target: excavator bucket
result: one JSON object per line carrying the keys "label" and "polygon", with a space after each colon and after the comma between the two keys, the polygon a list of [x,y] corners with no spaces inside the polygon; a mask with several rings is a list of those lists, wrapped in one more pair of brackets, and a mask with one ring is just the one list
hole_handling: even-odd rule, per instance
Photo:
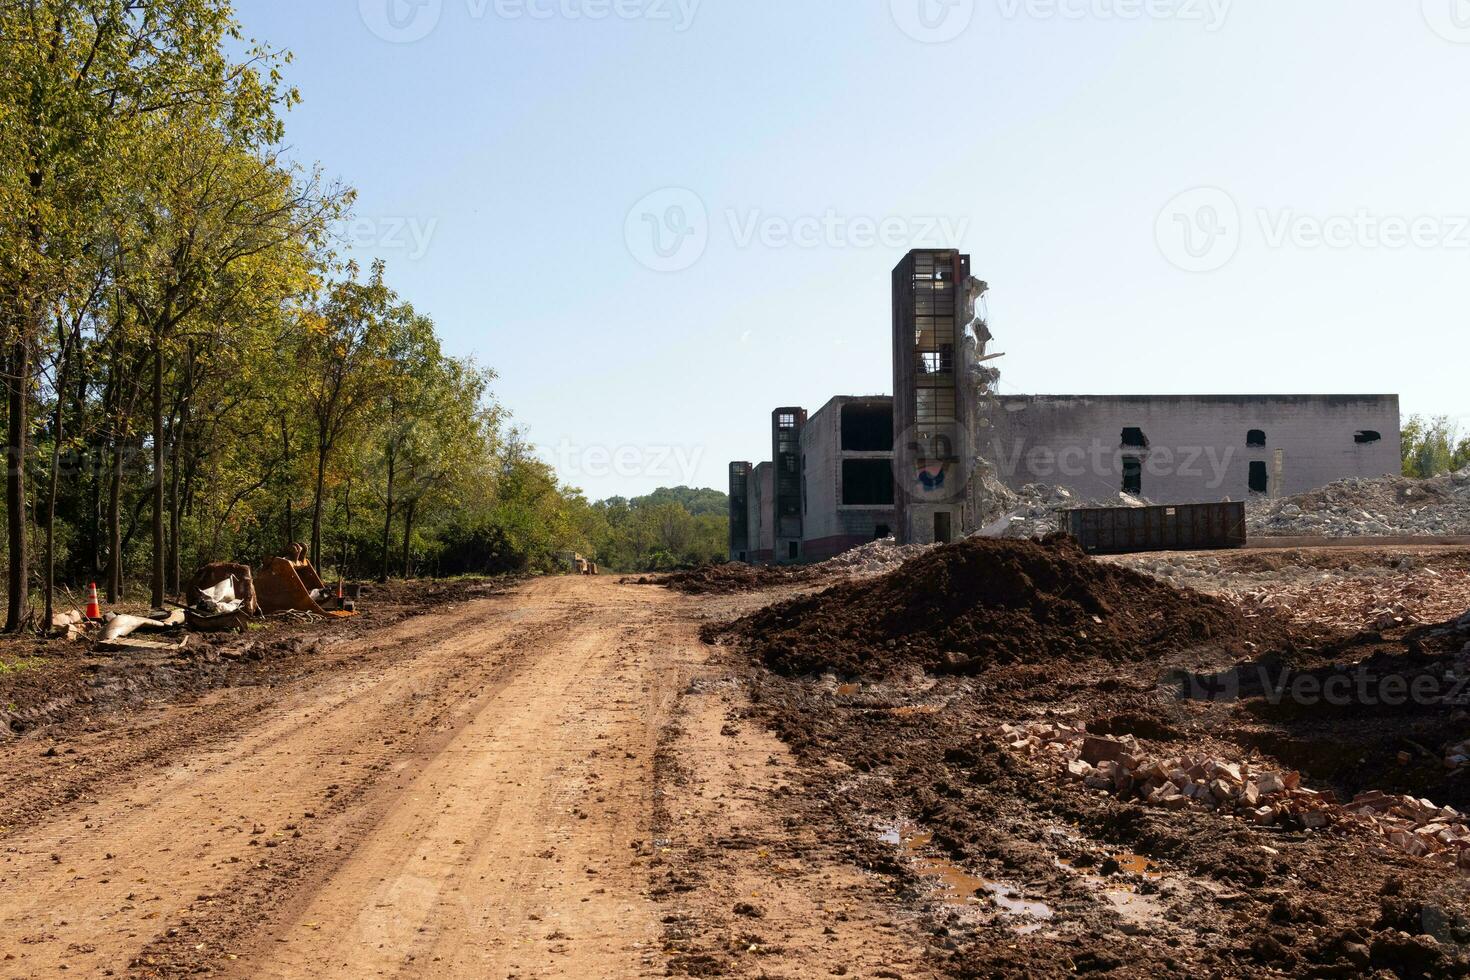
{"label": "excavator bucket", "polygon": [[325,616],[326,613],[312,597],[295,564],[287,558],[267,558],[254,577],[256,598],[262,613],[266,615],[287,611],[300,611]]}

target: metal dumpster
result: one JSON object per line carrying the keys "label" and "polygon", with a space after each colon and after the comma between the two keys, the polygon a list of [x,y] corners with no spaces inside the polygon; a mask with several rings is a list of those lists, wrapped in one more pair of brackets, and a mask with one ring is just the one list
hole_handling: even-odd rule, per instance
{"label": "metal dumpster", "polygon": [[1067,512],[1069,532],[1089,554],[1118,554],[1154,551],[1225,549],[1243,547],[1247,540],[1245,503],[1208,503],[1200,504],[1130,508],[1098,508],[1076,509]]}

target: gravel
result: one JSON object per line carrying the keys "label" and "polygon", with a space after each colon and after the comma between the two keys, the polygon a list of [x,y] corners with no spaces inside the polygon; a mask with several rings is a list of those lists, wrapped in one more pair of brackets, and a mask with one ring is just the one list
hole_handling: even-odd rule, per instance
{"label": "gravel", "polygon": [[1253,536],[1309,536],[1328,537],[1391,536],[1441,536],[1470,534],[1470,466],[1455,473],[1424,480],[1397,477],[1343,480],[1313,492],[1276,501],[1253,501],[1248,504],[1248,533]]}

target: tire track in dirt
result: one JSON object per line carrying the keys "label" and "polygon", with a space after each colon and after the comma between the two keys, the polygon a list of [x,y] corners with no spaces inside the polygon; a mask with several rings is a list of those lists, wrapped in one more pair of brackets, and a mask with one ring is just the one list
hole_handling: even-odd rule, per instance
{"label": "tire track in dirt", "polygon": [[[391,773],[391,759],[434,731],[436,711],[422,709],[443,702],[445,691],[464,697],[485,680],[483,671],[516,654],[496,599],[458,609],[451,618],[468,632],[462,640],[426,645],[421,636],[433,620],[406,623],[390,636],[423,647],[419,654],[269,692],[249,692],[249,699],[265,695],[252,729],[220,744],[99,789],[96,797],[52,811],[42,825],[7,836],[0,864],[0,934],[18,938],[17,949],[6,948],[5,975],[51,975],[62,968],[121,972],[155,936],[167,939],[212,931],[230,922],[231,896],[249,896],[256,907],[279,900],[265,871],[312,864],[311,849],[328,854],[351,838],[343,822],[373,785]],[[465,672],[466,655],[478,642],[493,655]],[[235,709],[224,695],[224,719],[233,721]],[[537,614],[545,620],[566,610],[554,607]],[[194,901],[203,905],[203,923],[195,921]],[[206,945],[198,954],[218,953]]]}

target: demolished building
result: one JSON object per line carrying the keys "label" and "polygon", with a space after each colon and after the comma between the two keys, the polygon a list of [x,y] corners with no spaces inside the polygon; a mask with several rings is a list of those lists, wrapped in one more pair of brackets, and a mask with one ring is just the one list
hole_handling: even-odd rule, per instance
{"label": "demolished building", "polygon": [[1400,402],[1397,395],[1000,395],[983,300],[989,287],[971,275],[969,256],[954,250],[914,250],[893,270],[893,395],[837,396],[809,417],[801,407],[779,407],[772,415],[772,463],[731,463],[731,560],[758,563],[822,561],[873,540],[895,536],[901,544],[946,542],[977,532],[996,516],[997,498],[1034,484],[1067,487],[1078,500],[1118,500],[1120,494],[1168,505],[1278,498],[1310,491],[1342,479],[1396,475],[1401,468]]}

